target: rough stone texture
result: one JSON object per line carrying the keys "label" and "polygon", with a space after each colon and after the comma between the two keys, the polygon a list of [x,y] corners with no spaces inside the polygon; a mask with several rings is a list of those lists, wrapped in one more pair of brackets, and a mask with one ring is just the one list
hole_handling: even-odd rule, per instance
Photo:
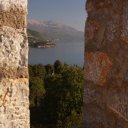
{"label": "rough stone texture", "polygon": [[28,61],[28,47],[26,29],[26,24],[27,4],[27,0],[0,0],[0,128],[28,128],[30,127],[29,120],[29,102],[28,95],[29,97],[28,78],[28,67],[27,69]]}
{"label": "rough stone texture", "polygon": [[86,6],[88,17],[86,22],[85,37],[86,42],[85,53],[85,78],[84,99],[84,127],[87,128],[128,128],[128,1],[126,0],[87,0]]}
{"label": "rough stone texture", "polygon": [[16,7],[15,9],[11,8],[10,9],[6,11],[2,10],[0,10],[0,19],[3,19],[1,20],[0,21],[0,26],[10,26],[11,27],[20,29],[21,28],[26,27],[26,21],[25,16],[26,12],[24,10],[20,10],[20,9]]}

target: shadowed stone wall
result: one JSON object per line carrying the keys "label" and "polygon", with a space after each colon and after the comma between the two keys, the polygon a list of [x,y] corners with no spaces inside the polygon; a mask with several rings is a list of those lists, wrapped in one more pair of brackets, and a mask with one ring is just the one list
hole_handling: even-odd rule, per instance
{"label": "shadowed stone wall", "polygon": [[26,24],[27,4],[27,0],[0,0],[0,128],[29,128],[29,102],[28,95],[29,97],[28,78],[28,71],[27,67],[28,63],[28,47],[26,29]]}
{"label": "shadowed stone wall", "polygon": [[86,44],[85,53],[85,77],[84,100],[84,128],[128,128],[128,0],[87,0],[86,6],[88,17],[86,22],[85,35]]}

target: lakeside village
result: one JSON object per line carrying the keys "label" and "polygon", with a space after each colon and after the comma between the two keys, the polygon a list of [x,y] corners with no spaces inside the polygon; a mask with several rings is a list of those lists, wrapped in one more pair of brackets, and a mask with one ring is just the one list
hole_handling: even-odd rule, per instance
{"label": "lakeside village", "polygon": [[33,42],[34,47],[37,48],[52,48],[56,46],[55,42],[54,44],[53,41],[47,40],[43,41],[41,41]]}
{"label": "lakeside village", "polygon": [[56,43],[55,45],[54,41],[47,39],[39,39],[35,37],[31,36],[28,36],[28,38],[29,46],[35,48],[52,48],[56,46]]}

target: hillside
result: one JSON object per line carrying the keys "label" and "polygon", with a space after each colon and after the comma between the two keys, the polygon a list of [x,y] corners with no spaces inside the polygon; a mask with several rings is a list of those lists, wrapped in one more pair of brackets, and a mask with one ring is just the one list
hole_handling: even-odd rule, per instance
{"label": "hillside", "polygon": [[50,39],[55,41],[56,42],[79,42],[84,40],[84,33],[73,28],[69,26],[61,24],[56,22],[50,21],[42,21],[32,20],[28,20],[28,28],[39,32],[46,36],[48,36]]}
{"label": "hillside", "polygon": [[42,48],[54,47],[56,45],[52,42],[54,41],[49,40],[51,39],[47,37],[41,33],[30,29],[27,29],[28,37],[29,46],[31,47]]}

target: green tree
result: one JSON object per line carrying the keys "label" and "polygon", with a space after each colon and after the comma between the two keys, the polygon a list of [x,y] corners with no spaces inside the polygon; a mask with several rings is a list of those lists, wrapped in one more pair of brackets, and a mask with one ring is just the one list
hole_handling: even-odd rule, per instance
{"label": "green tree", "polygon": [[82,116],[83,118],[82,113],[79,114],[75,112],[72,112],[67,118],[65,122],[65,124],[62,124],[64,123],[60,120],[58,120],[57,124],[57,128],[83,128],[83,120]]}
{"label": "green tree", "polygon": [[34,76],[33,67],[32,65],[28,65],[29,72],[29,76],[30,78]]}
{"label": "green tree", "polygon": [[45,66],[45,70],[43,70],[42,65],[39,65],[29,66],[30,78],[30,103],[32,122],[32,126],[35,127],[45,128],[43,127],[50,128],[82,128],[82,116],[83,96],[83,69],[82,69],[77,66],[70,66],[66,64],[62,64],[62,63],[58,61],[54,63],[54,67],[55,73],[53,73],[53,65],[49,64]]}
{"label": "green tree", "polygon": [[53,71],[53,65],[49,64],[48,63],[45,67],[47,75],[49,75],[53,74],[54,69]]}
{"label": "green tree", "polygon": [[[45,79],[45,88],[46,90],[45,101],[44,103],[45,105],[43,110],[45,111],[45,116],[49,122],[50,123],[56,124],[56,127],[61,128],[72,128],[74,123],[75,125],[76,123],[75,119],[80,116],[81,116],[82,111],[83,99],[83,71],[79,68],[74,66],[72,67],[68,67],[68,69],[67,70],[63,70],[62,74],[58,74],[50,75]],[[77,121],[80,122],[80,120]],[[80,124],[78,123],[77,123],[78,125]],[[69,127],[70,126],[72,127]]]}
{"label": "green tree", "polygon": [[46,71],[44,66],[40,64],[36,65],[35,65],[31,68],[33,68],[33,73],[35,78],[36,77],[43,78],[43,80],[46,74]]}
{"label": "green tree", "polygon": [[44,104],[43,109],[46,122],[50,124],[56,124],[57,120],[57,113],[59,97],[61,94],[61,90],[62,82],[61,75],[56,74],[54,75],[48,75],[45,80],[45,86],[46,92],[44,100]]}
{"label": "green tree", "polygon": [[62,64],[60,61],[61,60],[56,60],[54,64],[54,73],[58,74],[62,72],[63,69],[62,68],[63,65]]}
{"label": "green tree", "polygon": [[40,104],[40,102],[44,94],[45,94],[44,83],[42,79],[38,77],[33,77],[31,78],[30,79],[29,85],[30,87],[30,107],[38,107]]}
{"label": "green tree", "polygon": [[[59,123],[64,127],[62,128],[67,128],[66,125],[66,124],[70,122],[68,122],[68,118],[73,116],[72,113],[74,113],[78,114],[78,115],[82,113],[83,97],[83,71],[79,68],[72,66],[74,67],[71,67],[62,74],[63,86],[63,94],[61,94],[59,102],[58,117],[58,119]],[[71,126],[70,128],[72,128]],[[72,123],[73,125],[73,122]]]}

